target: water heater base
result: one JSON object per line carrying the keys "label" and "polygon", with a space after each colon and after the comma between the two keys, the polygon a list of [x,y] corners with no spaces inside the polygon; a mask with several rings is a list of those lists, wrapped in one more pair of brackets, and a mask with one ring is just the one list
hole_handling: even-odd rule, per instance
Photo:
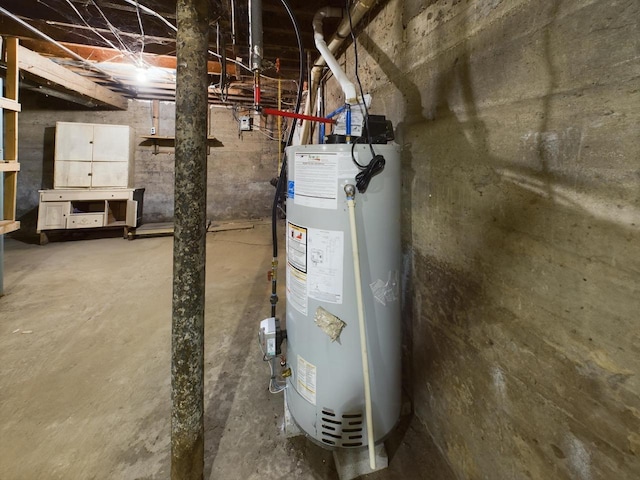
{"label": "water heater base", "polygon": [[371,469],[369,463],[369,455],[368,448],[350,449],[337,449],[333,451],[333,455],[336,468],[340,480],[351,480],[359,477],[363,475],[372,473],[376,471],[382,470],[388,467],[388,457],[384,443],[375,446],[376,460],[376,470]]}

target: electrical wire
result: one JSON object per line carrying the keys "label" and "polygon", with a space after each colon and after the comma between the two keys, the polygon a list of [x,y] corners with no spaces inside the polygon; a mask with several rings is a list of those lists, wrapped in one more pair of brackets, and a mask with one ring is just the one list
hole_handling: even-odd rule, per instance
{"label": "electrical wire", "polygon": [[[170,22],[157,12],[139,3],[139,0],[122,0],[129,4],[134,6],[138,4],[141,11],[157,18],[161,21],[168,27],[175,32],[177,32],[177,27]],[[243,68],[249,72],[253,72],[250,67],[237,60],[233,59],[228,59],[226,60],[237,65]],[[208,49],[209,54],[219,59],[223,56],[219,54]]]}
{"label": "electrical wire", "polygon": [[[272,131],[268,130],[262,130],[261,128],[257,128],[254,126],[253,130],[257,131],[263,135],[271,140],[278,141],[278,140],[282,141],[282,137],[280,138],[274,135]],[[286,129],[282,134],[286,135]],[[267,132],[272,132],[270,133]]]}
{"label": "electrical wire", "polygon": [[[269,363],[271,375],[270,379],[269,388],[270,393],[276,394],[282,392],[287,388],[286,383],[282,384],[278,382],[276,377],[274,373],[274,368],[273,363],[277,359],[273,358],[267,363]],[[274,390],[274,384],[276,388]]]}
{"label": "electrical wire", "polygon": [[283,383],[279,383],[275,374],[274,363],[277,357],[268,358],[262,346],[262,344],[258,337],[258,343],[261,351],[263,355],[263,361],[268,363],[270,368],[270,377],[269,384],[268,388],[270,393],[275,394],[279,393],[283,391],[287,388],[286,381]]}
{"label": "electrical wire", "polygon": [[[274,259],[278,257],[277,226],[277,221],[278,207],[280,199],[284,192],[284,188],[286,180],[287,160],[286,152],[281,167],[279,174],[272,208],[272,233],[273,255]],[[289,16],[293,26],[298,46],[299,56],[299,72],[298,93],[296,101],[295,112],[299,111],[301,102],[304,79],[304,51],[299,26],[291,8],[286,0],[281,0],[282,3]],[[285,152],[287,147],[292,143],[295,132],[296,122],[292,122],[288,138],[285,147]]]}
{"label": "electrical wire", "polygon": [[112,42],[100,33],[95,27],[91,26],[80,12],[70,0],[66,0],[67,3],[73,10],[85,25],[92,31],[109,46],[115,50],[119,50],[117,46]]}
{"label": "electrical wire", "polygon": [[141,34],[141,42],[140,57],[142,62],[142,54],[144,53],[145,45],[145,34],[141,18],[140,11],[139,1],[137,0],[136,1],[136,12],[140,30]]}
{"label": "electrical wire", "polygon": [[[177,32],[177,27],[159,13],[143,4],[138,0],[121,0],[124,2],[135,7],[137,12],[141,12],[154,17],[161,21],[173,32]],[[110,32],[117,38],[123,49],[125,54],[130,56],[134,55],[124,43],[119,33],[106,18],[104,14],[95,3],[95,0],[89,0],[98,10],[107,23]],[[239,60],[228,58],[224,55],[208,50],[209,54],[223,61],[232,63],[242,68],[248,72],[253,73],[250,67]],[[261,74],[261,78],[272,80],[278,80],[276,78]],[[286,8],[290,18],[293,14],[287,4]],[[97,35],[98,31],[94,28],[90,27]],[[117,50],[121,50],[114,45],[111,47]],[[141,16],[139,18],[139,24],[142,25]],[[287,102],[282,102],[286,105],[293,105]],[[298,93],[302,89],[298,86]],[[300,108],[297,105],[296,111]],[[298,82],[301,86],[302,81]],[[143,32],[143,38],[146,36]],[[143,39],[143,48],[145,43]],[[299,41],[299,46],[302,44]]]}
{"label": "electrical wire", "polygon": [[365,127],[367,131],[367,138],[372,156],[376,155],[373,149],[372,142],[368,125],[368,120],[369,114],[367,105],[364,96],[364,92],[359,75],[359,63],[357,46],[357,42],[353,28],[350,4],[350,0],[346,0],[346,9],[348,16],[350,28],[350,36],[351,36],[354,49],[354,62],[355,76],[360,90],[361,96],[365,111]]}
{"label": "electrical wire", "polygon": [[351,152],[352,161],[361,170],[355,177],[357,190],[361,193],[365,193],[372,178],[384,170],[385,160],[383,156],[375,153],[372,143],[371,134],[369,126],[369,114],[367,105],[364,96],[364,92],[359,75],[359,65],[357,47],[357,41],[353,30],[353,26],[349,0],[346,0],[346,8],[349,20],[350,32],[354,49],[354,61],[355,75],[359,88],[365,112],[365,126],[367,137],[366,139],[372,156],[372,158],[366,166],[361,164],[356,161],[354,153],[354,147],[358,140],[363,138],[362,136],[355,140],[352,145]]}
{"label": "electrical wire", "polygon": [[130,54],[134,54],[129,49],[120,36],[118,30],[113,26],[104,13],[100,7],[96,4],[95,0],[90,0],[92,5],[96,8],[99,13],[104,20],[108,28],[114,36],[118,41],[122,48],[120,50],[127,52]]}

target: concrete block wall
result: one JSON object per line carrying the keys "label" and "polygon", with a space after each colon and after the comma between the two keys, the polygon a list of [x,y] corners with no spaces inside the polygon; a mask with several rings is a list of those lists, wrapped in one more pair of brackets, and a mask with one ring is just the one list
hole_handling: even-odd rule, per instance
{"label": "concrete block wall", "polygon": [[[459,479],[640,479],[640,135],[640,3],[634,0],[432,0],[428,2],[391,0],[359,35],[360,76],[366,91],[373,93],[372,113],[384,114],[394,122],[399,143],[403,144],[403,241],[405,256],[405,384],[412,395],[414,409]],[[355,62],[351,47],[341,59],[352,79]],[[336,106],[342,98],[335,82],[331,80],[329,106]]]}
{"label": "concrete block wall", "polygon": [[[162,145],[156,154],[152,145],[140,136],[150,134],[153,123],[151,101],[130,100],[128,111],[106,111],[40,108],[42,97],[27,99],[19,119],[21,171],[18,188],[18,215],[35,217],[38,201],[38,189],[52,187],[53,169],[54,128],[57,121],[121,124],[132,126],[134,138],[134,187],[145,187],[143,222],[171,221],[173,216],[174,170],[174,147]],[[215,137],[222,143],[223,147],[211,147],[208,160],[207,216],[212,220],[244,219],[264,217],[270,215],[274,189],[268,181],[276,175],[278,143],[264,135],[275,128],[272,120],[263,131],[244,132],[239,138],[238,125],[231,110],[212,106],[209,111],[210,135]],[[159,136],[175,136],[175,104],[171,102],[160,102]],[[261,126],[261,121],[257,117],[255,126]]]}

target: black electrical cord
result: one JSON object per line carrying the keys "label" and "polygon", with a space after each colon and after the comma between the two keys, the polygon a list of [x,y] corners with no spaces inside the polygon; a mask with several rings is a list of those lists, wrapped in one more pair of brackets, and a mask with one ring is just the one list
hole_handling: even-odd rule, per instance
{"label": "black electrical cord", "polygon": [[371,151],[372,157],[376,155],[373,149],[370,131],[368,124],[369,117],[368,108],[365,101],[363,87],[359,75],[359,60],[357,47],[357,43],[353,27],[350,6],[350,0],[346,0],[346,9],[349,21],[350,29],[350,34],[354,49],[354,63],[355,75],[360,91],[361,96],[365,111],[365,126],[367,133],[367,140]]}
{"label": "black electrical cord", "polygon": [[367,165],[362,165],[356,161],[354,153],[354,148],[357,141],[364,138],[362,136],[354,140],[352,145],[351,154],[352,160],[361,171],[356,176],[356,187],[360,193],[365,193],[372,178],[383,170],[385,165],[385,160],[383,156],[375,153],[372,143],[371,134],[369,126],[369,114],[367,105],[364,96],[364,92],[359,75],[359,64],[356,38],[354,33],[350,8],[350,1],[346,0],[346,7],[350,28],[350,34],[352,39],[354,50],[354,61],[355,75],[360,91],[361,96],[365,111],[365,127],[367,136],[366,140],[369,146],[371,152],[372,158]]}
{"label": "black electrical cord", "polygon": [[355,158],[354,149],[358,140],[363,137],[359,137],[352,143],[351,154],[352,160],[357,167],[361,170],[355,177],[357,190],[361,193],[365,193],[372,178],[383,170],[385,165],[385,160],[383,156],[379,154],[374,154],[373,157],[367,165],[360,164]]}
{"label": "black electrical cord", "polygon": [[[283,194],[286,181],[287,157],[285,152],[285,154],[276,186],[276,190],[273,202],[272,211],[272,232],[273,258],[278,258],[277,228],[277,219],[278,205]],[[280,0],[286,10],[291,20],[296,36],[299,53],[299,74],[298,89],[295,112],[299,111],[302,97],[304,80],[304,51],[299,26],[291,8],[286,0]],[[285,147],[285,150],[293,141],[296,123],[294,118]]]}

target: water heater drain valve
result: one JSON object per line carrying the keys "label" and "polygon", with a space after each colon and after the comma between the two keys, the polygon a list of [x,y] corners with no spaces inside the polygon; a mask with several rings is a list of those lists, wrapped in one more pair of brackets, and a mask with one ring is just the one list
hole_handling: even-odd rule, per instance
{"label": "water heater drain valve", "polygon": [[266,360],[281,354],[281,349],[282,343],[286,337],[286,330],[282,330],[280,327],[280,319],[273,317],[265,319],[260,322],[259,341]]}

